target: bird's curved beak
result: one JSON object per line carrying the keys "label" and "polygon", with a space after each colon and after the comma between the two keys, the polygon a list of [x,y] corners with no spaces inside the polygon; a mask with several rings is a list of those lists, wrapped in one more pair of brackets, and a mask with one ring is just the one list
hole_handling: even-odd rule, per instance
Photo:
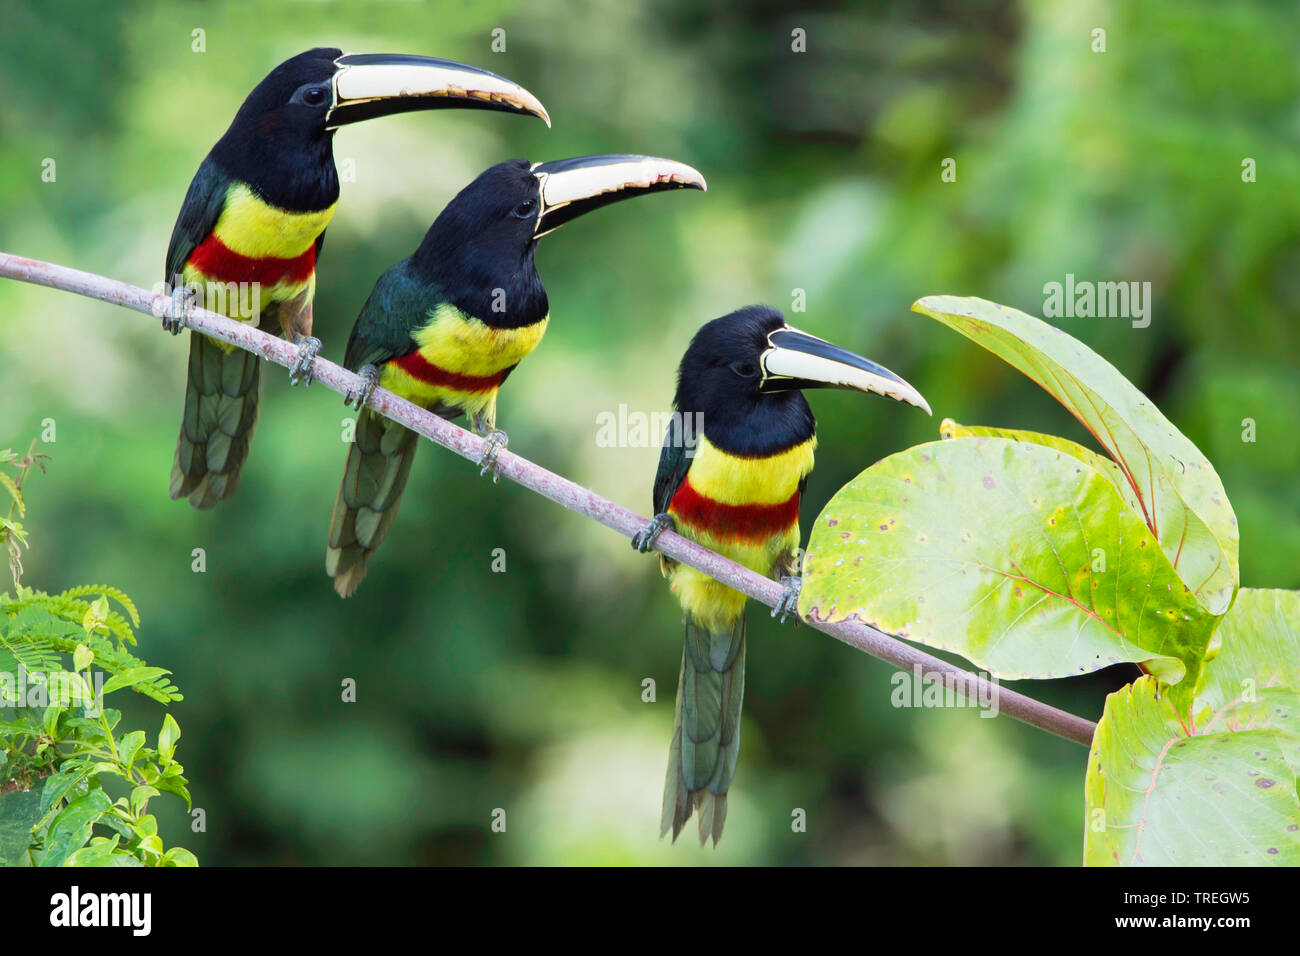
{"label": "bird's curved beak", "polygon": [[692,167],[670,159],[626,154],[587,156],[534,164],[531,170],[540,182],[541,208],[536,224],[535,239],[547,234],[567,222],[599,207],[647,193],[684,188],[706,190],[705,178]]}
{"label": "bird's curved beak", "polygon": [[494,73],[449,60],[406,54],[345,54],[335,60],[336,70],[332,81],[333,102],[326,119],[327,128],[332,128],[379,116],[418,110],[448,108],[485,109],[538,116],[550,126],[549,115],[540,101],[526,89]]}
{"label": "bird's curved beak", "polygon": [[929,405],[918,391],[900,377],[881,365],[824,340],[786,325],[768,334],[768,347],[759,358],[762,375],[760,391],[770,392],[793,389],[824,388],[843,388],[878,394],[912,405],[932,414]]}

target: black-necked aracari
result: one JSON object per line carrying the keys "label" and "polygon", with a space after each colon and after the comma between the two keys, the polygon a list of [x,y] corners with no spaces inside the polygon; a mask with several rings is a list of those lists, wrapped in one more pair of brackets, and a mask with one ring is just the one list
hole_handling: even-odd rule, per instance
{"label": "black-necked aracari", "polygon": [[[931,411],[922,396],[901,378],[872,361],[787,325],[779,310],[751,306],[705,324],[694,337],[680,365],[674,407],[653,487],[654,521],[633,538],[633,547],[645,552],[667,527],[757,572],[784,581],[783,599],[772,614],[793,612],[798,593],[799,503],[814,461],[815,421],[803,389],[833,387],[876,393]],[[739,749],[745,661],[745,595],[692,568],[661,556],[661,566],[684,611],[685,636],[660,831],[675,838],[696,810],[701,844],[720,838]]]}
{"label": "black-necked aracari", "polygon": [[379,278],[358,318],[347,347],[345,366],[364,375],[366,385],[348,400],[358,408],[358,418],[331,520],[326,569],[341,597],[353,593],[364,576],[368,559],[383,540],[394,518],[416,448],[418,435],[364,407],[377,385],[451,420],[464,413],[477,433],[488,438],[481,471],[495,475],[496,457],[508,439],[496,426],[497,391],[516,365],[539,344],[549,321],[549,300],[534,263],[537,240],[570,220],[601,206],[646,193],[681,188],[706,189],[704,178],[689,166],[667,159],[626,155],[599,155],[542,163],[513,160],[490,167],[454,198],[439,215],[415,252]]}
{"label": "black-necked aracari", "polygon": [[[169,242],[165,279],[181,307],[198,296],[205,307],[256,325],[276,320],[286,337],[300,346],[299,360],[291,371],[291,383],[310,382],[312,362],[321,345],[312,335],[312,307],[317,259],[340,192],[332,148],[333,133],[339,126],[377,116],[420,109],[469,108],[532,114],[550,122],[540,102],[524,88],[491,73],[451,61],[418,56],[350,54],[323,48],[307,51],[278,65],[247,97],[230,126],[202,162],[188,190]],[[259,358],[196,333],[191,338],[185,407],[170,484],[171,498],[187,497],[195,507],[207,508],[236,491],[256,419],[259,393]],[[169,332],[180,332],[180,321],[171,315],[162,321]]]}

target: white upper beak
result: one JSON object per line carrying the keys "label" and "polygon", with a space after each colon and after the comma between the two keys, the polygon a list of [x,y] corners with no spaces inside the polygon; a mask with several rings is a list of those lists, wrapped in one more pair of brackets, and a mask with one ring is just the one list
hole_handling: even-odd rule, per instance
{"label": "white upper beak", "polygon": [[912,405],[932,414],[930,407],[919,391],[885,367],[808,333],[787,326],[773,332],[768,339],[770,347],[760,357],[764,385],[770,389],[782,387],[782,380],[788,380],[791,386],[798,387],[795,383],[805,383],[809,386],[839,387],[878,394]]}
{"label": "white upper beak", "polygon": [[[382,101],[434,98],[446,101],[444,105],[477,105],[536,115],[550,125],[549,115],[540,101],[531,92],[511,81],[488,71],[450,61],[427,57],[396,55],[345,54],[336,61],[338,69],[333,78],[334,98],[333,112],[363,113],[365,104],[376,104]],[[399,109],[418,109],[435,104],[414,102],[402,105]]]}

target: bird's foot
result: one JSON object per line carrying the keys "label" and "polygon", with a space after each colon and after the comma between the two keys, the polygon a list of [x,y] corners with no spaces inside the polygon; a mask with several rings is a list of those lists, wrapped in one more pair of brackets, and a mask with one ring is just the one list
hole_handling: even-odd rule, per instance
{"label": "bird's foot", "polygon": [[631,546],[640,553],[645,553],[651,550],[655,541],[664,530],[675,530],[675,522],[671,515],[663,512],[654,516],[647,526],[633,536],[631,540]]}
{"label": "bird's foot", "polygon": [[170,312],[161,317],[162,329],[175,336],[182,331],[184,319],[196,304],[197,295],[195,289],[188,285],[182,284],[173,288],[171,299],[172,303]]}
{"label": "bird's foot", "polygon": [[796,625],[799,620],[797,606],[802,583],[802,578],[798,576],[784,576],[780,579],[783,589],[782,596],[771,612],[771,617],[779,617],[779,622],[784,623],[788,615],[794,614]]}
{"label": "bird's foot", "polygon": [[320,340],[313,336],[297,336],[294,341],[298,346],[298,353],[296,361],[289,371],[289,377],[291,386],[301,385],[310,386],[314,376],[314,361],[321,350],[322,344]]}
{"label": "bird's foot", "polygon": [[499,480],[500,474],[498,469],[497,458],[501,450],[507,447],[508,437],[504,431],[495,428],[486,431],[483,453],[478,463],[481,467],[480,476],[486,476],[490,473],[494,484]]}
{"label": "bird's foot", "polygon": [[367,404],[378,384],[380,375],[378,367],[372,364],[366,364],[359,370],[359,374],[363,380],[362,384],[357,392],[350,391],[346,393],[344,402],[345,406],[354,407],[359,412]]}

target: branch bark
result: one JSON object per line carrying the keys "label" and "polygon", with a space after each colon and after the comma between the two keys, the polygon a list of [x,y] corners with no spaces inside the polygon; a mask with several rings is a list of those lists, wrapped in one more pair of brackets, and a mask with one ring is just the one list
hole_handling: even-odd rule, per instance
{"label": "branch bark", "polygon": [[[808,625],[874,657],[910,672],[918,664],[924,675],[951,682],[958,692],[977,701],[992,694],[1002,714],[1089,747],[1096,724],[1009,689],[933,656],[864,623],[852,621],[829,623],[804,621]],[[172,313],[173,299],[116,280],[46,262],[0,253],[0,276],[83,295],[158,317]],[[502,476],[630,538],[649,520],[506,449],[497,458]],[[655,548],[772,608],[781,597],[781,585],[673,532],[665,530],[656,541]],[[374,409],[466,459],[477,462],[485,444],[478,436],[385,390],[376,389],[369,404]],[[296,358],[296,348],[283,339],[203,309],[193,307],[183,319],[184,325],[288,368]],[[315,380],[342,394],[360,389],[361,377],[321,357],[315,360]]]}

